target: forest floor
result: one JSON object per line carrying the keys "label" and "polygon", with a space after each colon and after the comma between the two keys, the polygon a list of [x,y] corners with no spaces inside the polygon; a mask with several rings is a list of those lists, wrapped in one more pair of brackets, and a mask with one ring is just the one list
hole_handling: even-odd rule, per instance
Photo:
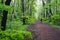
{"label": "forest floor", "polygon": [[[56,40],[60,40],[60,30],[54,28],[50,25],[45,23],[39,22],[41,21],[36,21],[33,25],[32,23],[28,29],[28,32],[29,30],[32,34],[33,38],[32,40]],[[26,40],[31,40],[31,39],[26,38]]]}

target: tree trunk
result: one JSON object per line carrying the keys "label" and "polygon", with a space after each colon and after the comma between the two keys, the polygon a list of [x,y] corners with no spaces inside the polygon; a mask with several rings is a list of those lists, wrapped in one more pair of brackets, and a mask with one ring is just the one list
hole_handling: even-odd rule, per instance
{"label": "tree trunk", "polygon": [[3,0],[0,2],[3,3]]}
{"label": "tree trunk", "polygon": [[[1,23],[1,30],[3,30],[3,32],[6,28],[7,17],[8,11],[3,10],[3,15]],[[5,5],[10,5],[11,0],[6,0]]]}
{"label": "tree trunk", "polygon": [[22,4],[22,11],[24,17],[24,0],[21,0]]}
{"label": "tree trunk", "polygon": [[[56,6],[56,14],[57,12],[57,5]],[[56,5],[57,3],[57,1],[58,0],[56,0]]]}
{"label": "tree trunk", "polygon": [[43,8],[45,6],[45,2],[42,0]]}
{"label": "tree trunk", "polygon": [[21,0],[22,4],[22,10],[23,16],[22,21],[24,26],[26,24],[26,20],[24,16],[24,0]]}
{"label": "tree trunk", "polygon": [[49,13],[52,15],[51,5],[49,5]]}
{"label": "tree trunk", "polygon": [[[44,14],[45,19],[46,18],[48,13],[48,8],[46,8],[44,12],[43,11]],[[44,7],[46,3],[45,4],[44,0],[42,0],[42,3],[43,7]]]}
{"label": "tree trunk", "polygon": [[33,7],[34,0],[32,0],[31,4],[30,5],[30,16],[33,16],[32,9],[32,5]]}

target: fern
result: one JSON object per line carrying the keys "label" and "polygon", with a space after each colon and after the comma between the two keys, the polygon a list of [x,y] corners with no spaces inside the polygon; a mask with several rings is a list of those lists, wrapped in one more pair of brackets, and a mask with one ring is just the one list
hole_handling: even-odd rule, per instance
{"label": "fern", "polygon": [[25,40],[24,35],[32,39],[32,37],[31,33],[27,31],[23,31],[11,30],[1,31],[0,29],[0,40]]}

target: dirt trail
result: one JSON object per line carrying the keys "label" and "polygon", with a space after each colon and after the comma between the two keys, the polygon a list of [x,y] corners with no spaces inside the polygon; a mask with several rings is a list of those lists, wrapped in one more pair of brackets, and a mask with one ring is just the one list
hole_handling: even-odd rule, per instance
{"label": "dirt trail", "polygon": [[[60,40],[60,30],[58,30],[54,28],[53,29],[50,25],[43,23],[39,22],[41,21],[36,21],[38,22],[35,22],[35,24],[30,25],[29,29],[28,27],[28,31],[30,31],[32,33],[33,37],[33,39],[31,40]],[[29,40],[31,39],[27,39],[25,40]]]}

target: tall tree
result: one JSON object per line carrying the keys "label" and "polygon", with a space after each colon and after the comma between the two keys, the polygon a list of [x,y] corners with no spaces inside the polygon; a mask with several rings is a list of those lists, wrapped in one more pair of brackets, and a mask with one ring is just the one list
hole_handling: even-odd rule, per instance
{"label": "tall tree", "polygon": [[22,8],[22,12],[24,17],[24,0],[21,0]]}
{"label": "tall tree", "polygon": [[[48,9],[47,7],[44,11],[44,17],[47,17],[48,13]],[[46,4],[44,0],[42,0],[42,2],[43,8]]]}
{"label": "tall tree", "polygon": [[34,1],[35,0],[32,0],[30,6],[30,16],[32,16],[32,9]]}
{"label": "tall tree", "polygon": [[[3,11],[3,15],[1,23],[1,30],[3,30],[3,32],[6,28],[7,17],[8,11],[4,10]],[[8,5],[9,7],[11,0],[6,0],[5,5]]]}
{"label": "tall tree", "polygon": [[43,7],[44,5],[45,7],[45,3],[44,0],[42,0]]}
{"label": "tall tree", "polygon": [[3,0],[1,0],[1,3],[3,3]]}
{"label": "tall tree", "polygon": [[24,16],[24,0],[21,0],[22,9],[23,17],[22,19],[23,25],[26,24],[26,18]]}
{"label": "tall tree", "polygon": [[[56,14],[57,12],[57,5],[56,6]],[[56,0],[56,5],[57,3],[57,1],[58,0]]]}
{"label": "tall tree", "polygon": [[[51,14],[50,17],[52,14],[51,5],[47,5],[50,7],[48,7],[49,11],[48,9],[49,12],[47,12]],[[46,4],[47,2],[47,4],[51,2],[51,0],[47,0]]]}

